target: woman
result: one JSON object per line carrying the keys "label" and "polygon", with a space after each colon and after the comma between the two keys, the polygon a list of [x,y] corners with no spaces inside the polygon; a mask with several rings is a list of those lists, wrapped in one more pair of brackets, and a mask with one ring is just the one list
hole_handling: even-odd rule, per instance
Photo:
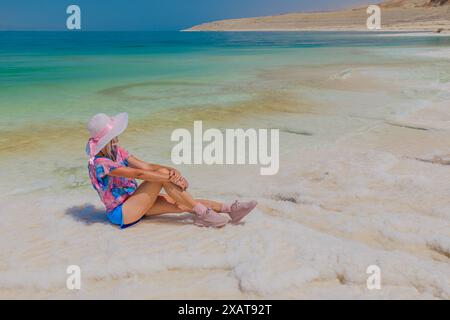
{"label": "woman", "polygon": [[[188,182],[176,169],[169,167],[147,163],[130,154],[124,149],[118,145],[118,137],[128,126],[128,116],[125,112],[109,118],[106,114],[97,114],[88,122],[88,130],[91,136],[85,149],[90,158],[88,167],[90,179],[106,208],[108,220],[124,229],[138,222],[145,216],[151,216],[169,213],[175,213],[190,212],[195,214],[194,223],[199,226],[214,227],[221,227],[230,222],[236,224],[255,208],[257,201],[244,202],[224,203],[208,200],[195,199],[187,192]],[[136,179],[144,181],[138,186]],[[166,194],[159,194],[163,188]]]}

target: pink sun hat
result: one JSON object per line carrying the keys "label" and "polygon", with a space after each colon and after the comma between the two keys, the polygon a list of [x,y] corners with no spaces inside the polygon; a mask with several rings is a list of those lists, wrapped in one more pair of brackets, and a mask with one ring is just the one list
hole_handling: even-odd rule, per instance
{"label": "pink sun hat", "polygon": [[128,122],[128,113],[121,113],[115,116],[111,117],[103,113],[99,113],[92,117],[88,123],[87,128],[89,132],[90,136],[89,140],[86,147],[86,153],[90,158],[91,162],[95,156],[114,138],[122,133],[127,128]]}

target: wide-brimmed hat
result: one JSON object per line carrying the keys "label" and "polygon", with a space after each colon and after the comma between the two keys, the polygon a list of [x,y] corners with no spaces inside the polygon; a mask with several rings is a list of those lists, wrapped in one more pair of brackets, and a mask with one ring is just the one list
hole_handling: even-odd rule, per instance
{"label": "wide-brimmed hat", "polygon": [[91,159],[96,155],[114,138],[119,135],[127,128],[128,122],[128,113],[121,113],[115,116],[111,117],[103,113],[99,113],[92,117],[89,122],[87,126],[90,136],[89,140],[86,147],[86,152]]}

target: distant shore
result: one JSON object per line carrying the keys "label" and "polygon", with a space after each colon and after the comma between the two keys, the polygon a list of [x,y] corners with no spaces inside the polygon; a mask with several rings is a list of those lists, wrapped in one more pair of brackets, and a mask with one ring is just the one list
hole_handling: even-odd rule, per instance
{"label": "distant shore", "polygon": [[[183,30],[184,31],[298,31],[353,31],[357,32],[368,31],[366,24],[367,19],[370,15],[366,12],[367,6],[337,11],[323,12],[299,13],[292,13],[270,16],[235,19],[230,19],[205,23]],[[427,5],[426,1],[418,4],[418,1],[412,0],[397,1],[393,0],[380,4],[381,10],[381,30],[377,31],[398,32],[427,32],[439,34],[450,34],[450,2],[440,6],[435,6]]]}
{"label": "distant shore", "polygon": [[361,32],[377,34],[379,36],[434,36],[441,36],[445,37],[450,36],[450,30],[446,30],[441,32],[437,32],[432,30],[383,30],[385,29],[380,30],[370,31],[366,29],[245,29],[223,30],[197,30],[185,29],[179,31],[184,32]]}

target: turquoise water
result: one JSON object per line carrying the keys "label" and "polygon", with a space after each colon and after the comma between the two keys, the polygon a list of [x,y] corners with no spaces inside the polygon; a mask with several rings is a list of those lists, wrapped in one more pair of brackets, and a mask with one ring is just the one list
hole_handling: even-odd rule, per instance
{"label": "turquoise water", "polygon": [[146,116],[158,110],[172,108],[235,104],[250,99],[254,89],[264,90],[264,82],[257,78],[260,72],[287,66],[357,63],[377,63],[372,56],[359,53],[366,48],[390,48],[394,51],[400,48],[450,46],[450,37],[379,37],[372,34],[344,33],[312,33],[282,32],[260,33],[256,32],[240,33],[132,32],[0,32],[0,109],[1,113],[0,130],[32,123],[45,123],[55,121],[85,121],[87,117],[97,112],[113,113],[125,110],[137,117]]}
{"label": "turquoise water", "polygon": [[[83,270],[83,286],[76,298],[208,298],[212,299],[295,298],[449,298],[449,208],[450,173],[448,167],[431,163],[434,155],[449,159],[450,37],[381,37],[375,34],[329,33],[83,33],[0,32],[0,201],[2,205],[2,237],[0,243],[0,298],[75,298],[64,284],[67,264],[78,264]],[[171,151],[175,144],[169,137],[175,128],[192,129],[192,121],[204,119],[204,127],[225,128],[280,128],[280,172],[274,176],[259,176],[260,165],[178,166],[190,183],[190,191],[195,197],[225,201],[256,199],[259,205],[242,227],[227,226],[221,231],[194,228],[189,217],[154,217],[123,233],[109,225],[104,215],[104,209],[88,178],[85,144],[89,136],[84,126],[91,115],[102,111],[111,114],[126,110],[130,117],[129,127],[120,138],[121,145],[142,160],[172,166]],[[373,262],[383,267],[383,289],[375,296],[367,296],[365,269]]]}

